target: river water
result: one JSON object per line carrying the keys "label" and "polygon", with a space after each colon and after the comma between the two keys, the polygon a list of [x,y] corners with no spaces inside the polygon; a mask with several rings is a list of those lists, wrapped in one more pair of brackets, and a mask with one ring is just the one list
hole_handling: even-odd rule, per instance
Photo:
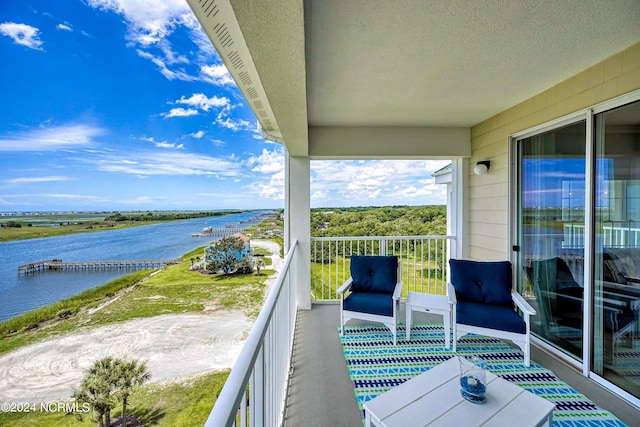
{"label": "river water", "polygon": [[82,291],[105,283],[115,278],[131,273],[132,270],[124,270],[76,272],[44,272],[32,274],[18,274],[18,266],[51,259],[61,259],[66,262],[78,261],[175,259],[199,246],[203,246],[215,238],[192,237],[191,233],[200,232],[204,227],[223,228],[228,224],[238,226],[240,221],[248,221],[241,226],[257,224],[258,220],[250,220],[263,212],[255,211],[245,213],[164,223],[123,229],[8,242],[0,243],[0,322],[25,312],[77,294]]}

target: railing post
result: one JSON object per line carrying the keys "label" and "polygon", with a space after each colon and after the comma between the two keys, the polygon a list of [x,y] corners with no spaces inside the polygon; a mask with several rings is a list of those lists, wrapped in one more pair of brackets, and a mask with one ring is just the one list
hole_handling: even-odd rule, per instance
{"label": "railing post", "polygon": [[265,359],[264,346],[260,348],[254,367],[250,392],[252,396],[251,399],[251,426],[264,426],[264,371]]}

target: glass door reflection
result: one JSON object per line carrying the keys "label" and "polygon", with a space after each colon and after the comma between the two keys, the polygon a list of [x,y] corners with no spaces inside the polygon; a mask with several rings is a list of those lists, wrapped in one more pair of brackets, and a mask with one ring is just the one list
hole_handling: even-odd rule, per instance
{"label": "glass door reflection", "polygon": [[538,312],[532,320],[531,330],[535,335],[576,359],[582,361],[584,285],[583,280],[584,257],[585,167],[585,151],[586,125],[584,120],[567,126],[517,141],[519,169],[518,205],[519,242],[520,290]]}
{"label": "glass door reflection", "polygon": [[635,396],[640,398],[640,324],[638,315],[640,311],[640,101],[595,116],[596,178],[596,207],[594,273],[594,326],[592,370]]}

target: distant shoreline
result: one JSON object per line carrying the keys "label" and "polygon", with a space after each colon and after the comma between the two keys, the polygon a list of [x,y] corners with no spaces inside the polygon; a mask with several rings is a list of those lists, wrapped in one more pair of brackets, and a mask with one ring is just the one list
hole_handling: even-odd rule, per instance
{"label": "distant shoreline", "polygon": [[[93,213],[87,212],[39,214],[27,213],[22,216],[0,216],[0,243],[12,241],[51,237],[81,233],[106,231],[141,226],[151,225],[163,222],[168,222],[209,217],[223,216],[263,210],[246,209],[248,210],[189,211],[151,211],[109,212]],[[32,225],[36,222],[48,221],[58,225]],[[96,218],[88,219],[87,215],[96,215]]]}

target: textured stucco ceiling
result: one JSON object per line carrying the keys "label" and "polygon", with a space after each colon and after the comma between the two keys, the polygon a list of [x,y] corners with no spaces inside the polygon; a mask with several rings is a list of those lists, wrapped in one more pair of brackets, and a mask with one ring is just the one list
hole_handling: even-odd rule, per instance
{"label": "textured stucco ceiling", "polygon": [[640,1],[636,0],[508,0],[502,1],[484,0],[405,0],[383,1],[361,0],[306,0],[305,4],[306,66],[308,120],[310,125],[335,126],[354,125],[471,126],[556,84],[640,40]]}
{"label": "textured stucco ceiling", "polygon": [[[283,139],[292,156],[307,156],[310,152],[310,129],[337,127],[377,127],[468,128],[575,75],[581,71],[640,41],[640,0],[280,0],[187,0],[193,9],[265,129],[278,140]],[[255,77],[245,84],[247,72],[251,67]],[[355,138],[350,144],[363,144],[365,140]]]}

